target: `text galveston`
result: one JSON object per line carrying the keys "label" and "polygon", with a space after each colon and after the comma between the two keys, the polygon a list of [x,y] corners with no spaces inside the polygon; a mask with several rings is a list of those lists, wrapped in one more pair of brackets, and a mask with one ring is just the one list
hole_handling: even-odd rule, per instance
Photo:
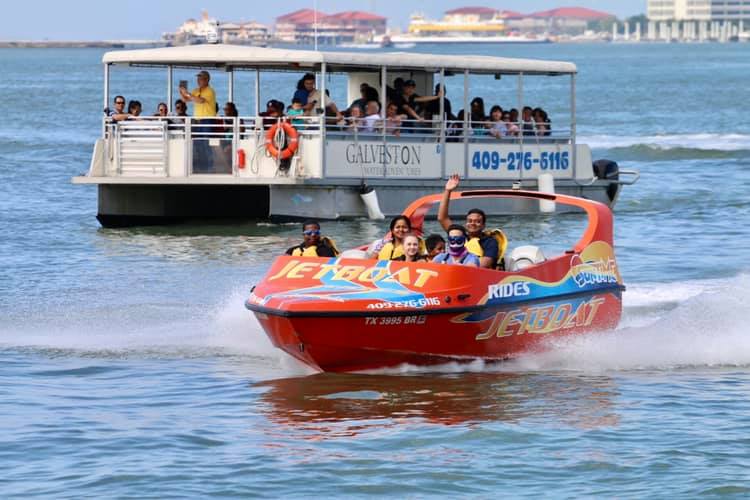
{"label": "text galveston", "polygon": [[346,148],[346,161],[351,164],[402,165],[421,165],[421,146],[392,144],[394,145],[374,144],[349,144]]}

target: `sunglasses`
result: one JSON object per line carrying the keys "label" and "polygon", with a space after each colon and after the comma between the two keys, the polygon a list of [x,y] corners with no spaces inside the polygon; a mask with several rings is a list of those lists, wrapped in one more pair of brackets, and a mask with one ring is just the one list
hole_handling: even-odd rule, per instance
{"label": "sunglasses", "polygon": [[448,238],[449,244],[454,245],[461,245],[465,243],[466,239],[464,236],[448,236]]}
{"label": "sunglasses", "polygon": [[303,230],[303,235],[308,236],[319,236],[321,232],[320,230],[305,230],[304,232]]}
{"label": "sunglasses", "polygon": [[115,104],[125,104],[125,101],[115,101]]}

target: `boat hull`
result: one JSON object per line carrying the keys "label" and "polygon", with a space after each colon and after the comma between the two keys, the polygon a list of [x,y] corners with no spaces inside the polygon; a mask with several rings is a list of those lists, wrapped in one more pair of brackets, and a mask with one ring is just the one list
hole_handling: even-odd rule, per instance
{"label": "boat hull", "polygon": [[[242,185],[206,184],[99,184],[98,189],[98,220],[105,227],[120,227],[173,224],[191,220],[224,219],[250,220],[255,219],[271,219],[275,221],[304,220],[313,217],[323,220],[348,219],[368,216],[360,195],[360,181],[347,180],[332,184],[323,182],[302,184],[293,186],[253,184]],[[377,191],[380,208],[387,217],[402,213],[404,199],[415,199],[438,190],[445,184],[443,180],[415,183],[376,180],[367,182]],[[469,205],[458,199],[451,213],[457,216],[470,208],[481,208],[490,216],[539,214],[538,200],[513,200],[489,199],[473,201]],[[584,187],[572,181],[563,180],[556,183],[555,189],[558,193],[582,197],[613,205],[621,186],[603,180]],[[465,186],[480,189],[490,187],[512,188],[512,182],[466,181]],[[558,204],[555,210],[559,213],[576,211],[576,208]]]}
{"label": "boat hull", "polygon": [[492,362],[510,359],[524,353],[545,350],[556,340],[612,328],[618,324],[621,314],[621,288],[615,287],[604,292],[556,297],[497,307],[424,313],[412,311],[374,315],[353,314],[349,316],[285,316],[256,311],[256,317],[275,346],[315,369],[328,372],[348,372],[388,368],[404,364],[426,366],[452,362],[464,363],[479,360]]}

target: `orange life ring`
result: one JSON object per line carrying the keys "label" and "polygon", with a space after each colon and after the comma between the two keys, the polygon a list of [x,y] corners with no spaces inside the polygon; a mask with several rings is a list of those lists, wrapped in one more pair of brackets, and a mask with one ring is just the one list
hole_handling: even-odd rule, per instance
{"label": "orange life ring", "polygon": [[[266,134],[266,150],[272,157],[284,160],[290,158],[295,153],[298,148],[298,131],[288,122],[281,122],[273,125]],[[287,147],[280,151],[279,150],[274,143],[274,138],[280,126],[287,137]]]}

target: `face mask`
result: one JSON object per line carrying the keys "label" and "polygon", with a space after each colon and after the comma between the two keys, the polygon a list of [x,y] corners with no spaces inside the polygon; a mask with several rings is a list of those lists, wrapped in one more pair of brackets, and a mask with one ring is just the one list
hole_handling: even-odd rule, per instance
{"label": "face mask", "polygon": [[465,237],[462,236],[458,237],[448,237],[448,251],[453,257],[457,257],[462,255],[466,251],[465,246]]}

